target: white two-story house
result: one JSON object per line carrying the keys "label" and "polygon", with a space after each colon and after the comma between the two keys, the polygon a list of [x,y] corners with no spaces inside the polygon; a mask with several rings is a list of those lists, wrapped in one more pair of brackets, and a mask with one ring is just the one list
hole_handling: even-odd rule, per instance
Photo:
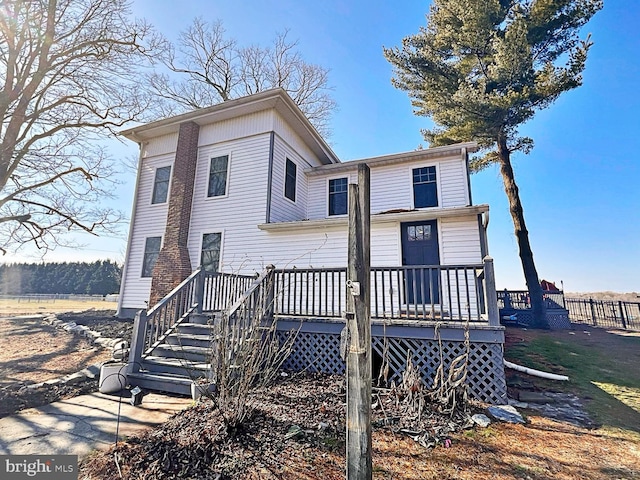
{"label": "white two-story house", "polygon": [[[120,316],[132,316],[138,309],[149,309],[200,266],[204,271],[248,275],[262,272],[268,264],[287,272],[307,272],[306,281],[327,297],[327,286],[317,279],[309,282],[308,271],[334,271],[347,265],[348,203],[348,184],[357,182],[358,163],[366,163],[370,168],[371,241],[371,265],[374,270],[373,319],[409,319],[413,316],[424,320],[474,323],[482,333],[477,341],[502,346],[503,334],[487,310],[484,260],[488,255],[487,238],[488,206],[472,204],[467,156],[478,148],[472,142],[345,162],[341,162],[287,94],[279,88],[126,130],[122,135],[140,145],[138,177],[118,308]],[[308,290],[297,292],[299,306],[281,313],[318,317],[341,310],[325,298],[311,316],[300,310],[312,295]],[[451,333],[452,342],[463,339],[458,333]]]}

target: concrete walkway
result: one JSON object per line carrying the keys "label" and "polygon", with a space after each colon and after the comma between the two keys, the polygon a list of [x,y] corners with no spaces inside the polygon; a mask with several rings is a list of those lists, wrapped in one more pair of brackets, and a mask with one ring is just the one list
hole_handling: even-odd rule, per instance
{"label": "concrete walkway", "polygon": [[184,397],[176,397],[150,393],[143,398],[142,405],[135,407],[130,404],[128,395],[121,398],[116,394],[93,393],[76,397],[35,408],[25,410],[15,415],[0,419],[0,454],[39,455],[65,454],[77,455],[81,458],[95,449],[104,449],[115,443],[116,428],[118,431],[118,441],[166,421],[168,417],[192,404],[192,399]]}

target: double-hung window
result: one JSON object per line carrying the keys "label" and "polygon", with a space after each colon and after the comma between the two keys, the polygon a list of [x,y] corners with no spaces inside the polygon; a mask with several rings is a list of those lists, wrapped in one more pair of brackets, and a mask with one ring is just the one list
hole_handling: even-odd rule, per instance
{"label": "double-hung window", "polygon": [[203,235],[201,259],[201,264],[205,272],[217,272],[219,267],[220,254],[221,248],[221,233],[209,233]]}
{"label": "double-hung window", "polygon": [[297,171],[297,167],[295,163],[288,159],[286,159],[285,184],[285,197],[294,202],[296,201],[296,191]]}
{"label": "double-hung window", "polygon": [[223,156],[215,157],[211,159],[209,177],[208,191],[207,196],[212,197],[222,196],[226,195],[227,189],[228,166],[229,160],[228,154]]}
{"label": "double-hung window", "polygon": [[436,166],[431,166],[413,169],[413,184],[414,208],[431,207],[438,206],[437,186],[436,177]]}
{"label": "double-hung window", "polygon": [[153,192],[152,197],[152,204],[156,204],[165,203],[167,199],[169,188],[170,177],[171,171],[171,166],[164,167],[156,168],[155,176]]}
{"label": "double-hung window", "polygon": [[328,213],[330,216],[335,215],[342,215],[347,214],[348,202],[348,178],[331,179],[329,180],[328,201],[329,206]]}
{"label": "double-hung window", "polygon": [[145,243],[145,248],[143,258],[142,277],[152,277],[154,267],[157,261],[160,252],[161,246],[161,241],[162,237],[147,237]]}

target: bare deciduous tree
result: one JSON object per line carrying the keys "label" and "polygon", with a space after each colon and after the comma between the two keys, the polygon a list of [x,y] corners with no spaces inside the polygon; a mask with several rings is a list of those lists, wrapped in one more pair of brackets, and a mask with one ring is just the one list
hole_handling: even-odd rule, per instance
{"label": "bare deciduous tree", "polygon": [[328,133],[328,122],[336,105],[330,94],[328,82],[328,70],[324,67],[306,62],[297,49],[298,43],[287,38],[288,32],[278,34],[270,47],[255,45],[242,47],[233,39],[227,37],[224,27],[220,21],[210,23],[197,17],[189,28],[180,34],[177,45],[169,47],[162,61],[168,69],[167,73],[156,72],[149,76],[149,82],[154,93],[163,100],[159,114],[165,116],[209,106],[235,98],[278,87],[285,89],[317,129],[323,133]]}
{"label": "bare deciduous tree", "polygon": [[144,65],[150,63],[155,49],[161,40],[145,22],[129,20],[130,11],[128,0],[4,0],[0,6],[0,199],[0,249],[4,253],[31,242],[45,251],[65,242],[64,232],[82,230],[95,234],[111,227],[119,220],[119,214],[102,206],[99,200],[107,194],[115,167],[99,141],[130,121],[140,119],[148,106],[135,81]]}

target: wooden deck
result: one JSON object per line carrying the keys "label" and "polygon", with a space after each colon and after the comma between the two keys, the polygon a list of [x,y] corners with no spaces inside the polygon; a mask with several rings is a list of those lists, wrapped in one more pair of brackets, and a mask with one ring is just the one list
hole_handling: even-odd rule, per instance
{"label": "wooden deck", "polygon": [[[372,358],[375,378],[386,364],[387,382],[400,381],[408,359],[421,371],[426,384],[430,385],[436,370],[442,363],[445,368],[461,355],[466,356],[469,368],[467,383],[472,396],[486,402],[506,403],[506,389],[503,364],[504,327],[499,324],[492,260],[488,259],[481,265],[383,267],[371,269]],[[131,371],[149,389],[155,381],[160,386],[185,393],[189,379],[176,379],[178,375],[173,369],[164,380],[159,378],[158,365],[169,363],[156,358],[178,331],[191,327],[216,311],[223,311],[222,316],[241,323],[253,319],[277,319],[277,333],[283,339],[292,331],[298,332],[294,347],[284,366],[289,369],[344,373],[345,365],[341,354],[347,305],[346,269],[276,269],[270,266],[258,277],[195,272],[149,312],[141,312],[137,315],[130,357]],[[200,365],[207,357],[188,359]],[[154,371],[145,372],[145,365],[153,364]]]}

